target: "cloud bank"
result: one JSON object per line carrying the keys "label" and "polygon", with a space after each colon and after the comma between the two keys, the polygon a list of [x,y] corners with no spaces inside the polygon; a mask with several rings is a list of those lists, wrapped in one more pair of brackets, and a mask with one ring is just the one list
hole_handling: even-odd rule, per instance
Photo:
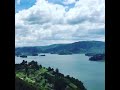
{"label": "cloud bank", "polygon": [[[103,0],[61,0],[61,2],[65,5],[58,4],[45,0],[36,0],[36,3],[31,7],[27,9],[24,9],[15,14],[15,26],[16,30],[15,41],[16,46],[32,46],[45,45],[57,43],[68,43],[76,41],[91,40],[95,40],[104,41],[105,39],[105,1]],[[69,6],[71,4],[74,3],[74,7],[70,9]],[[68,9],[69,7],[69,10],[66,11],[67,8]]]}

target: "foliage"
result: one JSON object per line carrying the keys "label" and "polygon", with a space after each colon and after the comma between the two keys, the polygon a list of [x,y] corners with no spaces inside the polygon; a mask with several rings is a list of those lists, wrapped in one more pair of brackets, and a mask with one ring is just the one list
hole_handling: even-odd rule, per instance
{"label": "foliage", "polygon": [[[64,76],[64,75],[60,73],[58,68],[54,70],[54,69],[50,67],[46,68],[37,64],[37,62],[33,61],[30,62],[26,64],[24,60],[23,61],[23,62],[19,64],[16,64],[15,67],[17,69],[15,69],[17,81],[16,84],[16,90],[39,90],[37,89],[42,90],[86,90],[85,87],[84,87],[82,82],[77,79],[74,78],[69,76]],[[27,68],[27,72],[26,70],[25,68]],[[28,89],[31,88],[33,89]],[[21,86],[22,84],[22,88]]]}

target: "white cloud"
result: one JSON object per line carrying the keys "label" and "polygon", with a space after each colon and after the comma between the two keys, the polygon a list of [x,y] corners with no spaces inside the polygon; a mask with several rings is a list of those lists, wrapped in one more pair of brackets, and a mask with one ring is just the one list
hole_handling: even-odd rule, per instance
{"label": "white cloud", "polygon": [[104,20],[105,16],[104,18],[105,14],[104,16],[105,12],[105,11],[104,7],[105,9],[104,5],[104,3],[105,5],[104,0],[81,0],[77,1],[74,8],[70,9],[66,16],[69,22],[72,23],[76,23],[74,24],[79,23],[86,21],[95,22],[101,23],[99,22],[104,22],[105,18]]}
{"label": "white cloud", "polygon": [[44,45],[58,43],[67,43],[75,41],[84,40],[99,40],[104,41],[105,37],[104,36],[105,29],[104,27],[105,17],[104,13],[105,14],[104,0],[80,0],[76,2],[75,1],[76,0],[65,0],[65,2],[69,2],[70,3],[74,1],[75,2],[75,7],[71,8],[69,11],[65,11],[66,7],[58,4],[49,3],[47,0],[37,0],[35,4],[31,8],[22,10],[15,14],[15,21],[16,33],[16,41],[15,39],[16,46],[32,45],[36,46],[37,45]]}

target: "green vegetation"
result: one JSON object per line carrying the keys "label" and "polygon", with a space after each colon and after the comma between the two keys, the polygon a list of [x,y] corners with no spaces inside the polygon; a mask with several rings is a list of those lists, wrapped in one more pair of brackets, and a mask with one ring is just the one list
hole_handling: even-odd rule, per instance
{"label": "green vegetation", "polygon": [[16,82],[15,81],[16,88],[14,89],[19,90],[86,90],[86,88],[84,87],[82,82],[77,79],[74,78],[69,76],[70,75],[64,76],[65,75],[61,73],[60,74],[59,69],[54,70],[54,69],[50,67],[46,68],[41,65],[38,65],[37,62],[33,61],[32,61],[28,63],[26,63],[28,62],[23,60],[23,62],[19,64],[15,64],[15,68],[16,80],[15,78]]}
{"label": "green vegetation", "polygon": [[104,53],[105,51],[105,42],[97,41],[79,41],[81,42],[77,42],[68,44],[55,44],[47,46],[42,46],[26,47],[19,47],[15,48],[15,54],[16,56],[21,55],[33,55],[35,53],[47,53],[56,54],[63,55],[72,54],[87,53]]}
{"label": "green vegetation", "polygon": [[15,77],[15,90],[39,90],[39,89],[32,85],[17,77]]}

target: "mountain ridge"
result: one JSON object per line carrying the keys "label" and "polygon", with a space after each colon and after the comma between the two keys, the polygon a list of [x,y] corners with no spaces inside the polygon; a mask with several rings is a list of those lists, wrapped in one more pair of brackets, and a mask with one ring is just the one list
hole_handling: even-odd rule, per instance
{"label": "mountain ridge", "polygon": [[18,54],[24,54],[39,53],[51,53],[56,54],[63,53],[65,54],[70,53],[74,54],[79,53],[104,53],[105,51],[105,42],[101,41],[81,41],[72,43],[64,44],[55,44],[44,46],[33,46],[23,47],[19,47],[15,48],[15,53]]}

